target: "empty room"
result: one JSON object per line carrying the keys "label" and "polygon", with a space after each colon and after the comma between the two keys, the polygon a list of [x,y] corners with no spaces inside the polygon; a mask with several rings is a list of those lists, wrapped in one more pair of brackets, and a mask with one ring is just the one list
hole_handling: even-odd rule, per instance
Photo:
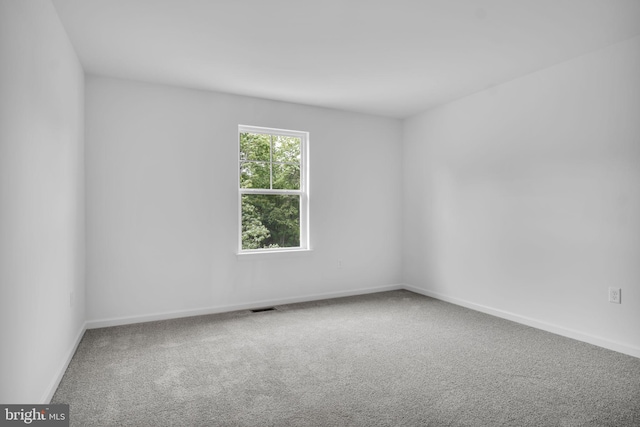
{"label": "empty room", "polygon": [[191,0],[0,0],[0,425],[143,426],[640,426],[640,0],[399,0],[395,1]]}

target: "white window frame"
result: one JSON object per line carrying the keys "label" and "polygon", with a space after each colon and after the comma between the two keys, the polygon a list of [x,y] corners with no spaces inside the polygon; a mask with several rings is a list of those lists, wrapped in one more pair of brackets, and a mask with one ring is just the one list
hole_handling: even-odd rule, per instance
{"label": "white window frame", "polygon": [[[304,131],[289,130],[245,125],[238,125],[237,145],[238,160],[237,164],[238,212],[238,255],[251,254],[262,254],[284,252],[290,253],[295,252],[308,251],[311,249],[309,243],[309,171],[308,162],[309,140],[309,133]],[[241,188],[241,180],[240,165],[242,161],[240,157],[240,133],[253,133],[271,135],[276,135],[300,138],[301,143],[300,150],[300,190]],[[296,247],[280,248],[242,249],[242,196],[246,194],[283,195],[300,195],[300,246]]]}

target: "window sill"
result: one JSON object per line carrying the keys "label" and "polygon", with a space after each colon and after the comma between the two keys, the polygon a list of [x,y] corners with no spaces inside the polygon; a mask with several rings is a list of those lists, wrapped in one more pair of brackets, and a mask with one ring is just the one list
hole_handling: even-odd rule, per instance
{"label": "window sill", "polygon": [[306,256],[311,255],[312,249],[292,249],[288,250],[269,250],[250,252],[242,252],[236,253],[236,257],[238,261],[247,261],[271,259],[294,258],[302,256]]}

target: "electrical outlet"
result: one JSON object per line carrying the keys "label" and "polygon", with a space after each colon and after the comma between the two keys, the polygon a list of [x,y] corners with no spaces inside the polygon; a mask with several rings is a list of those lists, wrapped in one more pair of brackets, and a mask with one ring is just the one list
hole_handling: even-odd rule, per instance
{"label": "electrical outlet", "polygon": [[609,302],[614,303],[620,304],[621,302],[621,290],[622,289],[618,288],[609,287]]}

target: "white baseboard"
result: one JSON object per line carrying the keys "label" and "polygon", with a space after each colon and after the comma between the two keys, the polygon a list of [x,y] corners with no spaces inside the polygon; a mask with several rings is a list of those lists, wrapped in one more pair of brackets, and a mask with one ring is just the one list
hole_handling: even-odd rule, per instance
{"label": "white baseboard", "polygon": [[311,294],[302,296],[285,298],[253,301],[248,303],[225,305],[178,311],[173,311],[146,315],[130,316],[115,318],[86,321],[86,329],[92,329],[153,321],[187,317],[220,313],[252,309],[270,306],[312,301],[373,293],[403,289],[403,285],[399,284],[394,284],[369,288],[362,288],[353,290],[323,293]]}
{"label": "white baseboard", "polygon": [[617,342],[579,331],[513,313],[464,300],[410,285],[405,283],[402,287],[407,290],[430,297],[457,305],[529,326],[563,336],[581,341],[601,347],[635,357],[640,358],[640,348]]}
{"label": "white baseboard", "polygon": [[86,321],[80,328],[72,346],[68,351],[64,360],[63,364],[58,371],[48,387],[40,400],[41,404],[49,404],[54,394],[58,387],[60,382],[70,363],[85,332],[87,328]]}

